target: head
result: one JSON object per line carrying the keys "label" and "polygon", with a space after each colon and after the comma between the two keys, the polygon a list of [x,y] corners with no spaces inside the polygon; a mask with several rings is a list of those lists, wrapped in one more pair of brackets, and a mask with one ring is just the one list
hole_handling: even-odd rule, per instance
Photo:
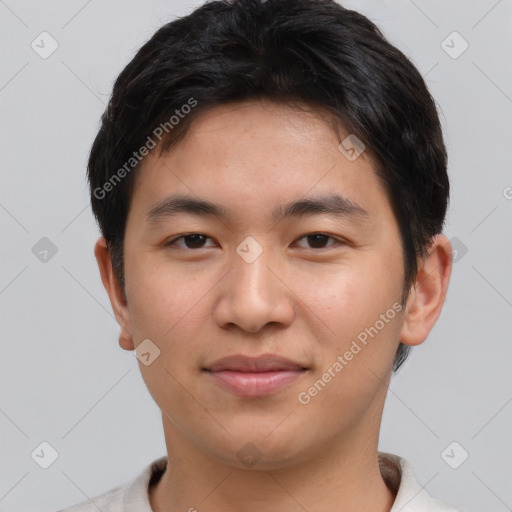
{"label": "head", "polygon": [[[92,206],[103,236],[96,249],[102,275],[122,330],[119,342],[127,350],[150,338],[161,352],[159,372],[154,365],[140,368],[157,403],[168,403],[168,418],[178,429],[186,427],[170,413],[179,400],[156,388],[166,379],[183,382],[197,399],[222,408],[227,395],[201,387],[202,371],[217,358],[229,354],[274,352],[293,357],[308,368],[301,384],[307,389],[330,367],[332,383],[311,406],[321,408],[331,400],[353,405],[350,393],[360,394],[362,401],[347,418],[347,429],[365,414],[363,408],[383,393],[377,380],[403,363],[410,347],[423,342],[440,313],[450,273],[449,245],[441,236],[449,195],[445,148],[435,104],[416,68],[367,18],[330,0],[237,0],[210,2],[159,29],[119,75],[91,151],[88,168]],[[331,369],[337,354],[353,353],[343,371]],[[362,367],[374,373],[373,384],[361,385],[356,376]],[[224,419],[234,432],[245,419]],[[351,383],[338,390],[333,372]],[[291,215],[281,215],[289,204],[302,201]],[[271,400],[283,406],[287,395],[277,393]],[[241,398],[233,398],[250,417],[252,412]],[[189,233],[205,234],[186,239],[176,239]],[[245,248],[256,258],[243,259]],[[342,200],[317,201],[335,195]],[[268,427],[275,420],[270,407]]]}

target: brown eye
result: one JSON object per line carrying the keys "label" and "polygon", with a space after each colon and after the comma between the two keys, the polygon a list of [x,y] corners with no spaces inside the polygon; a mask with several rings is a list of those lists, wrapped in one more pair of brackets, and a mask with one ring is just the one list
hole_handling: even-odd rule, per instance
{"label": "brown eye", "polygon": [[310,246],[305,248],[321,249],[335,245],[332,243],[328,244],[328,240],[337,241],[331,236],[326,234],[318,233],[314,233],[312,234],[306,235],[300,238],[299,241],[305,240]]}
{"label": "brown eye", "polygon": [[185,244],[188,248],[202,248],[207,238],[203,235],[197,234],[191,234],[193,235],[188,235],[183,237]]}
{"label": "brown eye", "polygon": [[[200,249],[204,247],[212,247],[210,246],[204,246],[209,237],[205,235],[198,233],[192,233],[194,234],[183,235],[174,239],[164,245],[169,246],[176,246],[183,249]],[[178,244],[177,241],[183,241],[183,244]]]}

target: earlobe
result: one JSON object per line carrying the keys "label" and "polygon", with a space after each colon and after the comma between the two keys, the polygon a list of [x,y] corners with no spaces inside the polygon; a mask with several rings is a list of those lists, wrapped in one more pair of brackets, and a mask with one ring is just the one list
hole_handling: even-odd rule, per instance
{"label": "earlobe", "polygon": [[100,237],[95,244],[94,252],[98,265],[102,282],[109,296],[112,308],[117,321],[121,328],[119,339],[119,345],[126,350],[134,350],[134,343],[130,328],[130,318],[125,296],[118,280],[113,270],[110,252],[104,237]]}
{"label": "earlobe", "polygon": [[126,350],[130,351],[135,349],[134,341],[133,338],[129,332],[127,331],[121,326],[121,331],[119,335],[119,343],[120,347]]}
{"label": "earlobe", "polygon": [[439,317],[446,297],[452,266],[452,249],[449,240],[443,235],[437,235],[433,239],[427,255],[424,259],[420,261],[415,283],[412,288],[407,301],[400,340],[404,344],[413,346],[423,343]]}

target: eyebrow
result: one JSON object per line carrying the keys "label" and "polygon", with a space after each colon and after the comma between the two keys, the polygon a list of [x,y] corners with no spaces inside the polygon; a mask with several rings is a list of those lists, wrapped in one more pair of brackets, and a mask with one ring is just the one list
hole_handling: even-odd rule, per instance
{"label": "eyebrow", "polygon": [[[338,217],[347,217],[361,220],[369,216],[368,212],[361,206],[348,198],[335,194],[331,194],[296,200],[285,205],[280,205],[272,211],[272,218],[277,222],[287,218],[326,214]],[[162,220],[182,213],[206,217],[211,217],[215,216],[225,221],[234,215],[231,210],[221,205],[208,201],[185,195],[173,195],[162,200],[152,207],[145,218],[150,223],[157,223]]]}

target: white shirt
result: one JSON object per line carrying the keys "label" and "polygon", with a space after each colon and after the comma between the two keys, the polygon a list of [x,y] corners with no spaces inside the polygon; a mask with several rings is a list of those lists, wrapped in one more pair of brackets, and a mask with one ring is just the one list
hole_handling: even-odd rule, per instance
{"label": "white shirt", "polygon": [[[159,480],[166,468],[167,462],[167,455],[154,461],[146,467],[142,473],[133,481],[119,486],[90,500],[84,501],[71,507],[58,511],[59,512],[107,512],[152,512],[149,499],[148,488]],[[379,452],[379,463],[382,476],[389,488],[397,494],[390,512],[458,512],[457,510],[434,499],[422,488],[416,480],[413,470],[406,460],[395,455]]]}

